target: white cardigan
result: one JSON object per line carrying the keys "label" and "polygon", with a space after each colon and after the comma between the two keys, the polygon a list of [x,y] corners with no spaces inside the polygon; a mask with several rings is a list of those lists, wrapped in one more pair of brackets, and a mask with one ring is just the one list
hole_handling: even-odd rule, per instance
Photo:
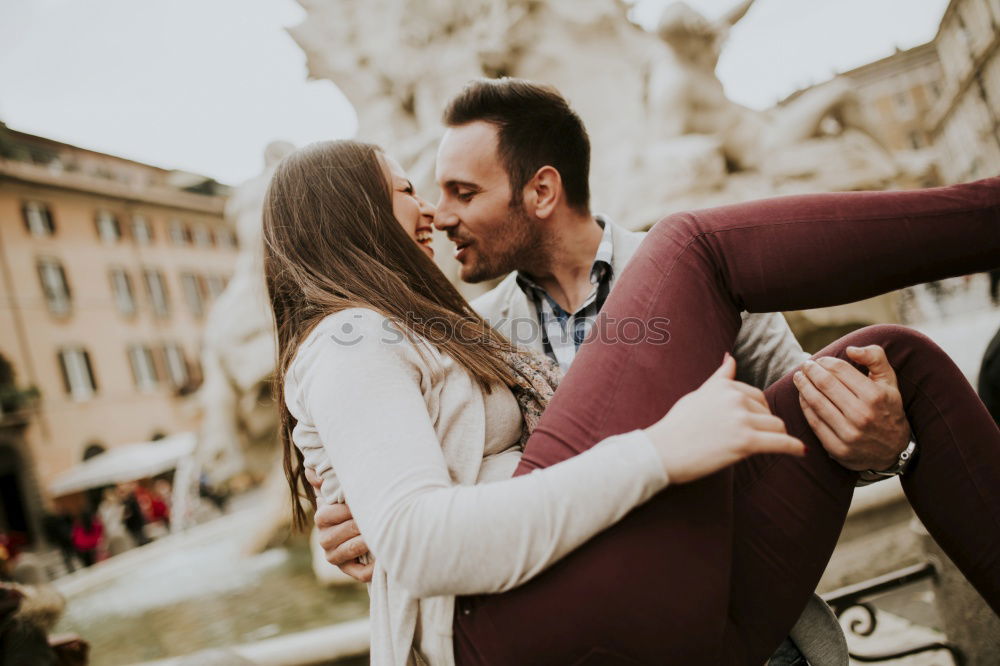
{"label": "white cardigan", "polygon": [[453,663],[452,634],[454,595],[505,591],[530,579],[665,487],[668,480],[651,442],[642,430],[606,439],[593,448],[561,464],[511,479],[519,458],[520,413],[512,393],[501,385],[487,395],[461,366],[424,343],[412,344],[384,317],[368,309],[350,309],[325,318],[301,346],[285,377],[285,403],[298,422],[292,438],[323,481],[321,502],[348,501],[376,562],[371,587],[372,664],[397,666],[423,660],[434,666]]}

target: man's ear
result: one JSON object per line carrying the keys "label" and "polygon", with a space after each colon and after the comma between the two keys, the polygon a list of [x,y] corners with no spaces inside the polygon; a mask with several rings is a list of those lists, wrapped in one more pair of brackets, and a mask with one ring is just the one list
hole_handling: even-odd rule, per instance
{"label": "man's ear", "polygon": [[542,166],[534,175],[524,187],[523,200],[527,211],[542,219],[547,219],[552,215],[562,197],[562,185],[560,173],[552,166]]}

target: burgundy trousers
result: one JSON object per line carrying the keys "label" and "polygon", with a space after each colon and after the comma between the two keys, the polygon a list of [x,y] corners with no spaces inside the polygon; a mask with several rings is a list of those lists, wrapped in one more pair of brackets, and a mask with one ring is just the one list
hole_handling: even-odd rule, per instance
{"label": "burgundy trousers", "polygon": [[[736,340],[741,313],[804,309],[851,302],[908,285],[1000,267],[1000,177],[966,185],[904,192],[844,193],[788,197],[674,215],[656,224],[618,281],[592,331],[526,447],[518,474],[559,463],[609,436],[649,426],[710,375]],[[849,506],[857,476],[829,458],[804,419],[789,376],[765,391],[771,408],[809,448],[805,458],[761,454],[696,482],[669,487],[529,582],[505,593],[457,599],[455,649],[458,664],[763,664],[797,620],[830,558]],[[851,334],[820,353],[842,357],[846,345],[882,344],[899,378],[906,413],[919,449],[902,480],[906,495],[926,527],[994,609],[1000,614],[1000,431],[951,359],[928,339],[904,327],[876,326]],[[636,320],[660,331],[666,319],[669,335],[636,342]]]}

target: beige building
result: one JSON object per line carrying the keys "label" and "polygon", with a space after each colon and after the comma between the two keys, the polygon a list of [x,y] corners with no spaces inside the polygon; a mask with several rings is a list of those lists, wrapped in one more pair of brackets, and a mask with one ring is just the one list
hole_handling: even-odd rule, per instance
{"label": "beige building", "polygon": [[917,150],[929,147],[933,143],[927,127],[928,114],[941,97],[943,72],[934,43],[930,42],[861,66],[842,75],[850,80],[879,136],[887,148],[893,151]]}
{"label": "beige building", "polygon": [[206,313],[231,276],[237,254],[235,232],[222,220],[226,188],[203,177],[163,169],[10,130],[0,123],[0,353],[12,367],[18,388],[35,387],[40,392],[34,407],[22,408],[29,418],[23,432],[22,464],[33,468],[42,493],[50,481],[92,452],[195,428],[196,412],[187,395],[200,383],[200,340]]}
{"label": "beige building", "polygon": [[963,182],[1000,174],[1000,0],[952,0],[944,13],[936,35],[932,41],[843,73],[852,82],[880,138],[889,150],[900,151],[933,147],[937,157],[938,175],[943,183]]}
{"label": "beige building", "polygon": [[961,182],[1000,174],[1000,52],[1000,0],[952,0],[944,14],[935,41],[944,75],[941,99],[930,116],[928,125],[940,154],[941,174],[946,183]]}

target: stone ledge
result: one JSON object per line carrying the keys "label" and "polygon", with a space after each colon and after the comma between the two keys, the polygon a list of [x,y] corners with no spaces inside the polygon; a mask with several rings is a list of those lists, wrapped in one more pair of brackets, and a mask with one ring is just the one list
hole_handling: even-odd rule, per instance
{"label": "stone ledge", "polygon": [[334,660],[368,654],[369,648],[369,620],[365,618],[335,625],[226,648],[201,651],[188,655],[145,663],[141,666],[235,666],[243,664],[257,666],[308,666],[316,664],[326,664]]}

